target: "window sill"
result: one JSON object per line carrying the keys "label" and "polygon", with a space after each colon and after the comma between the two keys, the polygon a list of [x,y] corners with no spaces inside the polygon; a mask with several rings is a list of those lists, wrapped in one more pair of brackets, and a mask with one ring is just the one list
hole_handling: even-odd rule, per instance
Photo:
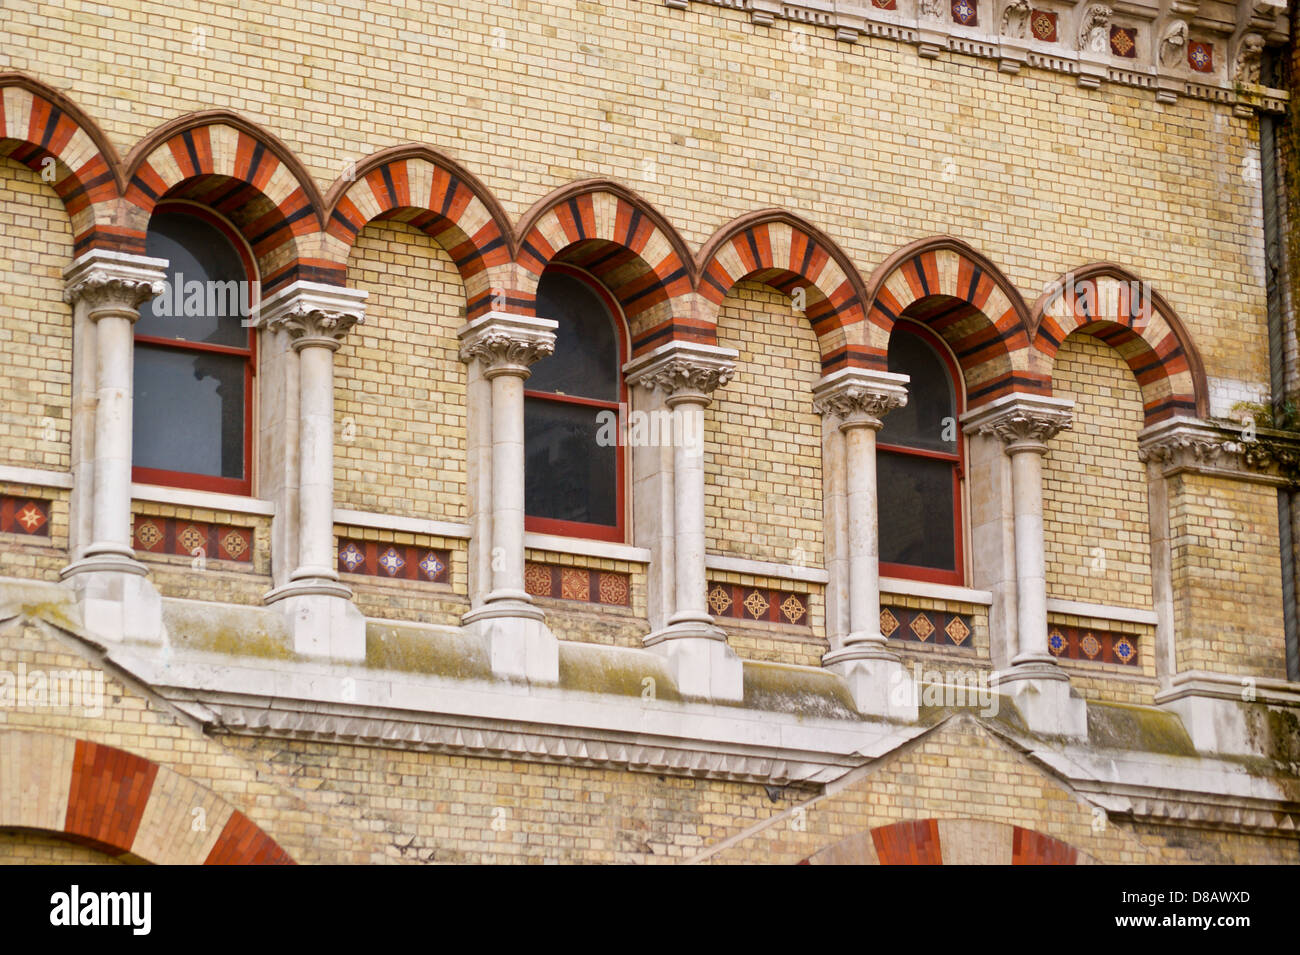
{"label": "window sill", "polygon": [[879,583],[880,594],[935,599],[984,606],[991,606],[993,602],[992,592],[956,586],[900,578],[882,577]]}
{"label": "window sill", "polygon": [[806,567],[718,555],[706,555],[706,569],[722,572],[736,573],[745,575],[814,584],[824,585],[830,580],[827,571],[816,567]]}
{"label": "window sill", "polygon": [[1154,626],[1158,623],[1155,611],[1096,604],[1053,598],[1049,597],[1046,602],[1047,613],[1126,623]]}
{"label": "window sill", "polygon": [[623,544],[531,532],[525,532],[524,537],[524,545],[526,549],[555,553],[576,555],[642,564],[649,564],[651,560],[651,553],[649,549]]}
{"label": "window sill", "polygon": [[50,488],[69,489],[74,485],[71,472],[6,465],[0,465],[0,480],[6,483]]}
{"label": "window sill", "polygon": [[133,501],[142,501],[268,517],[274,516],[274,503],[256,498],[224,493],[156,485],[133,483],[131,487]]}
{"label": "window sill", "polygon": [[467,540],[471,535],[470,526],[466,524],[341,508],[335,508],[333,514],[334,524],[343,526],[396,531],[461,540]]}

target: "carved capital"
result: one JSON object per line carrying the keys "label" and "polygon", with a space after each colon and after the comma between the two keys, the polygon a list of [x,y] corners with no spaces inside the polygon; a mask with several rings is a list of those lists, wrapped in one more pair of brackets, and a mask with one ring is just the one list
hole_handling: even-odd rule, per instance
{"label": "carved capital", "polygon": [[282,330],[288,333],[295,351],[308,347],[325,347],[336,351],[349,330],[364,319],[365,292],[317,283],[299,281],[278,292],[263,303],[259,311],[258,325],[273,331]]}
{"label": "carved capital", "polygon": [[505,374],[527,378],[531,364],[554,353],[558,323],[551,320],[505,313],[491,312],[462,327],[458,333],[460,341],[460,359],[468,364],[477,361],[481,363],[485,375],[492,377]]}
{"label": "carved capital", "polygon": [[70,304],[84,302],[92,321],[108,313],[137,313],[140,305],[164,292],[167,260],[114,252],[92,251],[80,257],[65,270],[64,301]]}
{"label": "carved capital", "polygon": [[1062,431],[1072,429],[1073,401],[1034,395],[1013,394],[1006,396],[963,415],[962,422],[966,434],[995,436],[1005,442],[1012,453],[1023,450],[1046,452],[1046,443]]}
{"label": "carved capital", "polygon": [[1300,435],[1290,432],[1257,428],[1252,435],[1233,427],[1226,427],[1195,419],[1178,418],[1146,428],[1139,436],[1139,455],[1141,460],[1156,467],[1163,474],[1168,475],[1184,471],[1212,474],[1279,486],[1294,486],[1300,478]]}
{"label": "carved capital", "polygon": [[854,368],[840,370],[822,379],[813,389],[814,408],[822,415],[832,415],[841,419],[841,427],[866,426],[878,431],[884,415],[907,404],[907,376]]}
{"label": "carved capital", "polygon": [[1087,8],[1082,16],[1077,41],[1077,50],[1097,54],[1109,54],[1109,28],[1112,11],[1108,6],[1097,4]]}
{"label": "carved capital", "polygon": [[716,389],[725,385],[734,377],[737,354],[734,350],[711,346],[677,342],[665,345],[627,364],[624,369],[629,386],[640,386],[650,390],[659,389],[665,394],[670,404],[685,400],[707,401]]}

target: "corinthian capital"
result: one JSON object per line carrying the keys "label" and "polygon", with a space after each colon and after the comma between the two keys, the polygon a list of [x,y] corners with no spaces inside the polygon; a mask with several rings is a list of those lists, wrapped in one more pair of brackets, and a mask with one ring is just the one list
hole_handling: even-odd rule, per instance
{"label": "corinthian capital", "polygon": [[1014,394],[1005,396],[962,416],[962,423],[967,434],[994,435],[1007,443],[1009,451],[1027,450],[1046,451],[1046,442],[1062,431],[1072,428],[1073,401],[1034,395]]}
{"label": "corinthian capital", "polygon": [[908,376],[848,367],[823,378],[813,389],[814,408],[822,415],[833,415],[841,419],[841,426],[865,425],[877,430],[882,426],[882,418],[888,412],[906,405]]}
{"label": "corinthian capital", "polygon": [[65,283],[64,300],[71,305],[84,301],[91,317],[110,309],[125,312],[136,312],[141,304],[162,293],[164,289],[167,264],[166,260],[109,251],[92,250],[74,261],[64,272]]}
{"label": "corinthian capital", "polygon": [[461,360],[466,363],[481,362],[485,373],[490,377],[502,374],[511,374],[526,377],[532,364],[552,354],[555,346],[558,323],[552,320],[506,313],[491,312],[463,326],[458,333]]}
{"label": "corinthian capital", "polygon": [[661,389],[670,402],[684,400],[706,400],[716,389],[726,385],[734,375],[737,351],[713,346],[683,342],[672,342],[628,363],[624,369],[629,386],[639,385],[650,390]]}
{"label": "corinthian capital", "polygon": [[367,292],[305,281],[298,281],[269,297],[260,307],[258,325],[273,330],[284,330],[290,335],[295,351],[312,345],[337,350],[350,328],[364,320],[364,304]]}

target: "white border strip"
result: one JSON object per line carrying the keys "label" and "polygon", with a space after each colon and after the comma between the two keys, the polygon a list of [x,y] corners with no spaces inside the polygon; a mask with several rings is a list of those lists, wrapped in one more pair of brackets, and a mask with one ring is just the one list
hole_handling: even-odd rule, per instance
{"label": "white border strip", "polygon": [[469,524],[465,524],[340,508],[335,508],[333,514],[334,523],[359,527],[406,532],[457,539],[467,539],[471,536]]}
{"label": "white border strip", "polygon": [[882,577],[879,584],[880,594],[885,594],[935,599],[987,606],[991,606],[993,602],[992,592],[950,585],[905,579]]}
{"label": "white border strip", "polygon": [[71,489],[73,485],[73,479],[70,472],[49,470],[7,465],[0,465],[0,481],[11,483],[62,489]]}
{"label": "white border strip", "polygon": [[830,577],[825,570],[813,567],[805,567],[717,555],[706,555],[706,568],[719,571],[797,581],[825,585]]}
{"label": "white border strip", "polygon": [[529,532],[524,533],[524,547],[528,549],[624,561],[633,563],[648,564],[652,561],[650,549],[616,543]]}
{"label": "white border strip", "polygon": [[274,502],[249,497],[213,492],[163,486],[132,483],[131,488],[132,500],[171,504],[179,506],[204,508],[214,510],[261,516],[274,516]]}
{"label": "white border strip", "polygon": [[1153,626],[1157,624],[1157,614],[1153,611],[1081,602],[1052,598],[1047,598],[1046,608],[1049,613],[1086,617],[1119,622],[1143,624]]}

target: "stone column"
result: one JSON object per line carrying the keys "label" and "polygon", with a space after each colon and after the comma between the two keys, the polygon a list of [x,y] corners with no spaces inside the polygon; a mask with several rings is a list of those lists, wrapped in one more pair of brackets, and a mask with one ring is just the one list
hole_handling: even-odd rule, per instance
{"label": "stone column", "polygon": [[147,569],[135,559],[131,539],[131,502],[133,403],[133,328],[140,305],[163,291],[167,265],[165,260],[96,250],[79,257],[65,272],[65,300],[75,307],[74,325],[85,333],[77,357],[94,367],[79,367],[74,445],[72,511],[74,560],[60,574],[77,590],[88,630],[104,639],[162,643],[165,637],[159,596],[146,579]]}
{"label": "stone column", "polygon": [[1003,442],[1011,463],[1011,491],[1014,517],[1017,651],[1007,667],[995,674],[995,683],[1008,689],[1031,729],[1055,735],[1086,736],[1086,707],[1081,700],[1070,696],[1068,677],[1048,650],[1042,488],[1042,458],[1047,452],[1047,442],[1062,430],[1071,428],[1072,401],[1032,395],[1013,394],[1000,398],[967,414],[963,421],[969,434],[994,436]]}
{"label": "stone column", "polygon": [[[524,388],[530,365],[554,351],[557,321],[499,312],[491,312],[463,326],[459,331],[461,361],[478,364],[478,375],[488,383],[489,408],[476,407],[474,414],[477,422],[486,414],[491,424],[490,477],[479,475],[481,485],[490,488],[491,552],[484,564],[491,570],[491,588],[480,605],[465,615],[463,623],[481,633],[488,641],[493,672],[502,678],[551,683],[558,682],[558,643],[524,586],[525,467]],[[486,394],[481,386],[471,392],[480,402]],[[474,529],[483,529],[487,523],[481,512]]]}
{"label": "stone column", "polygon": [[875,440],[884,413],[907,404],[907,376],[850,367],[823,378],[813,390],[814,405],[823,416],[834,420],[842,437],[842,450],[823,464],[828,495],[843,495],[843,506],[828,509],[841,523],[826,529],[825,538],[841,542],[846,554],[829,566],[828,592],[847,595],[847,633],[822,661],[847,679],[859,711],[899,719],[915,719],[917,708],[914,687],[897,656],[889,650],[880,629],[878,515]]}
{"label": "stone column", "polygon": [[317,283],[298,281],[263,301],[259,324],[272,332],[284,332],[298,358],[298,454],[299,476],[296,500],[298,541],[297,566],[289,576],[289,582],[267,594],[264,601],[277,606],[288,616],[295,650],[303,655],[341,660],[365,659],[365,619],[351,602],[351,590],[339,581],[333,535],[334,393],[333,356],[352,327],[363,320],[366,293]]}
{"label": "stone column", "polygon": [[704,454],[704,412],[715,389],[727,383],[734,373],[736,351],[713,346],[674,342],[660,347],[624,366],[629,386],[659,391],[672,414],[673,478],[673,609],[664,627],[647,635],[644,644],[667,657],[672,662],[680,692],[688,696],[719,700],[743,699],[743,664],[726,643],[725,633],[715,625],[707,607]]}

